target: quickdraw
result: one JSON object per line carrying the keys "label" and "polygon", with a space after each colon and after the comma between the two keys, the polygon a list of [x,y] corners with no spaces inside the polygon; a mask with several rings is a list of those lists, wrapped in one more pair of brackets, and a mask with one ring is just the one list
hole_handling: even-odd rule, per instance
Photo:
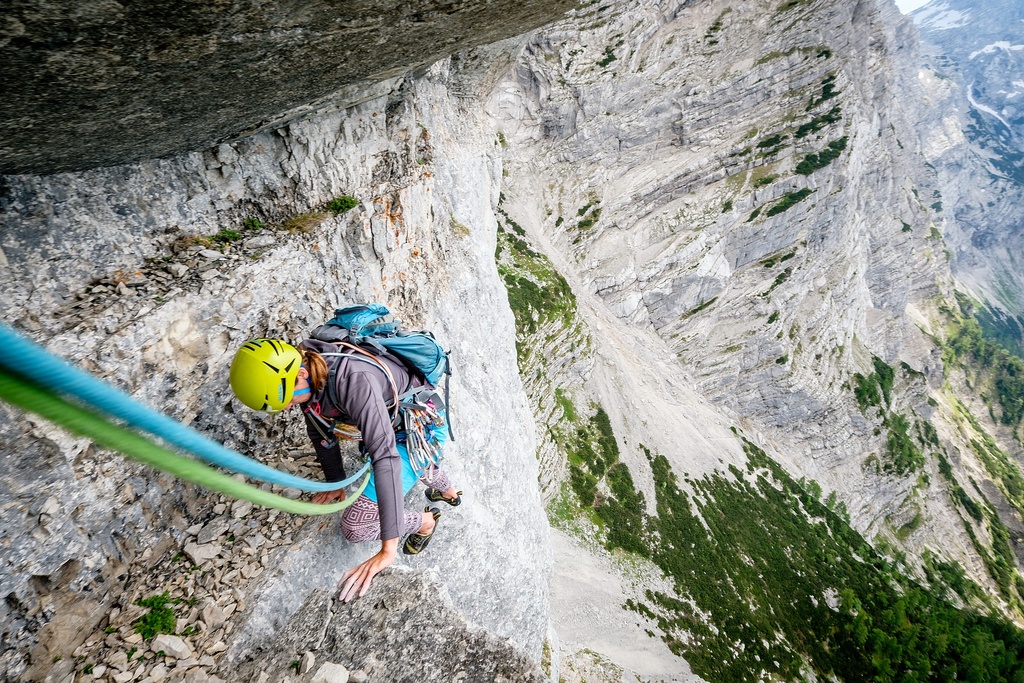
{"label": "quickdraw", "polygon": [[396,439],[400,441],[404,439],[411,464],[417,475],[422,476],[428,483],[432,483],[434,471],[441,461],[443,453],[433,437],[434,429],[445,425],[445,417],[437,408],[435,399],[440,400],[436,393],[429,386],[415,389],[403,396],[399,402],[399,407],[403,420],[403,430],[396,435]]}

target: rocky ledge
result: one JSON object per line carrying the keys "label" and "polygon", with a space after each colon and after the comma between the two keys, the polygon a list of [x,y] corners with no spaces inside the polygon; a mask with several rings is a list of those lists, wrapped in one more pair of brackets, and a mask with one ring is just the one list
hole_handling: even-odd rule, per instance
{"label": "rocky ledge", "polygon": [[[372,594],[345,604],[338,601],[334,591],[319,590],[311,593],[268,649],[230,672],[232,680],[270,683],[298,681],[313,683],[330,672],[354,669],[374,680],[398,683],[422,683],[432,681],[516,683],[543,683],[548,680],[535,662],[507,642],[468,622],[454,606],[436,571],[395,567],[376,577]],[[361,676],[335,680],[358,680]]]}

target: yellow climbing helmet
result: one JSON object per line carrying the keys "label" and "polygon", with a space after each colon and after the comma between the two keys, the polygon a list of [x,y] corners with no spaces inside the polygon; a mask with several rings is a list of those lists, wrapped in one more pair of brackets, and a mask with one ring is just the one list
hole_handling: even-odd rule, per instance
{"label": "yellow climbing helmet", "polygon": [[303,358],[296,348],[281,339],[255,339],[242,346],[233,359],[229,376],[232,389],[239,400],[252,409],[272,413],[284,410],[292,400],[297,374]]}

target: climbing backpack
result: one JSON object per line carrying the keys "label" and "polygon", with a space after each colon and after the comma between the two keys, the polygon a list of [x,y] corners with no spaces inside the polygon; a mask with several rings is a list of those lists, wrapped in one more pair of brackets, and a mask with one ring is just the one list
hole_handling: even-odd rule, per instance
{"label": "climbing backpack", "polygon": [[[311,331],[311,338],[341,345],[352,358],[364,360],[366,356],[372,357],[395,384],[386,366],[378,358],[390,356],[402,363],[409,371],[435,388],[444,377],[444,404],[451,440],[455,438],[451,430],[451,415],[449,381],[451,376],[450,355],[429,331],[402,331],[400,322],[392,318],[390,310],[382,304],[373,303],[336,309],[334,317]],[[412,390],[395,386],[396,400],[394,421],[396,429],[402,428],[397,412],[403,407],[404,420],[421,419],[414,414],[428,402],[428,395],[433,391]],[[336,390],[332,377],[327,384],[330,395]],[[337,404],[337,397],[332,395],[331,400]]]}

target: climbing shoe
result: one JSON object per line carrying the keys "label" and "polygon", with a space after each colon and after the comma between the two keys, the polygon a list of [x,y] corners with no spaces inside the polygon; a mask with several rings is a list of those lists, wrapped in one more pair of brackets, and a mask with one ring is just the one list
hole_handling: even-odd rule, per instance
{"label": "climbing shoe", "polygon": [[428,500],[432,502],[444,502],[451,506],[459,506],[461,503],[461,495],[462,491],[457,491],[454,499],[445,498],[442,491],[431,487],[428,487],[425,491],[425,495]]}
{"label": "climbing shoe", "polygon": [[437,526],[436,525],[441,514],[440,510],[435,507],[426,507],[424,511],[432,513],[435,523],[434,529],[431,533],[427,534],[412,533],[407,537],[403,547],[403,553],[412,555],[420,553],[427,547]]}

